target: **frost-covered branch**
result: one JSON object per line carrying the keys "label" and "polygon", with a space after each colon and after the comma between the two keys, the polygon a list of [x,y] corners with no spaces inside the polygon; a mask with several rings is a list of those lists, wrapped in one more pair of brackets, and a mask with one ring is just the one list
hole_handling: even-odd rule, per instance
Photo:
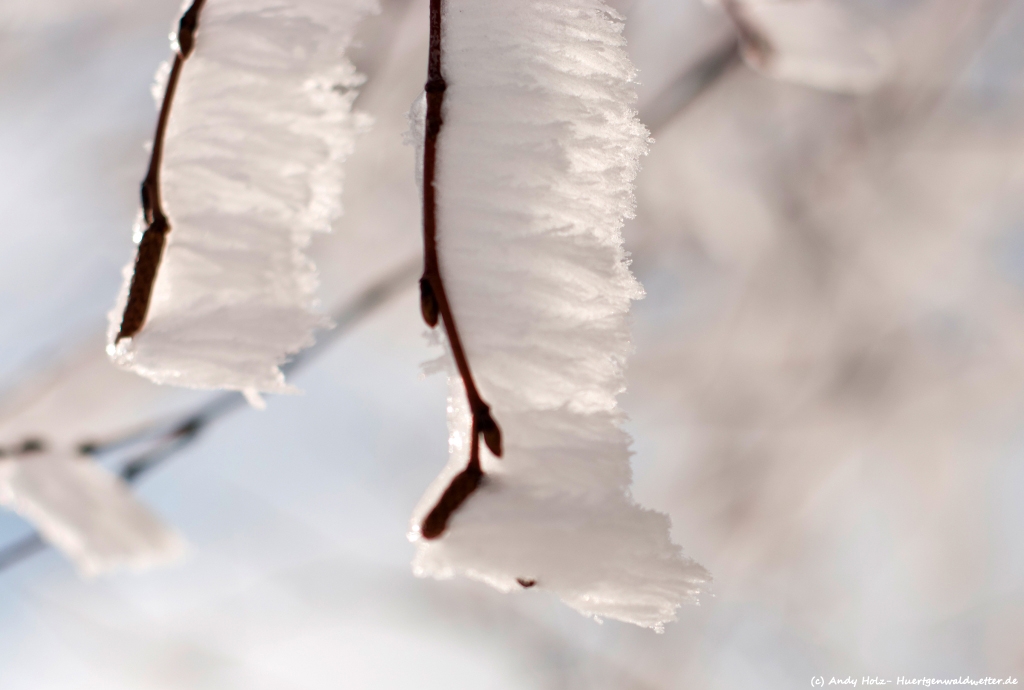
{"label": "frost-covered branch", "polygon": [[[85,439],[79,445],[79,453],[94,460],[126,449],[148,446],[144,451],[134,453],[117,471],[118,478],[129,484],[134,483],[193,443],[211,426],[231,413],[245,406],[245,396],[235,392],[221,393],[180,418],[157,420],[107,440]],[[402,264],[331,312],[331,317],[336,326],[321,337],[315,346],[304,351],[283,367],[286,373],[290,373],[316,358],[364,319],[412,285],[418,272],[418,260],[412,260]],[[38,532],[0,548],[0,572],[45,549],[46,543]],[[46,450],[44,439],[28,438],[16,446],[0,447],[0,468],[7,458],[23,458],[36,455]]]}
{"label": "frost-covered branch", "polygon": [[436,193],[437,141],[442,125],[442,107],[447,86],[442,72],[442,31],[443,27],[442,0],[430,0],[430,47],[427,82],[425,88],[427,106],[423,155],[424,272],[421,281],[421,308],[424,319],[431,328],[436,326],[440,316],[446,331],[452,354],[465,389],[471,416],[469,463],[453,480],[421,525],[421,535],[427,539],[435,539],[445,531],[449,518],[479,486],[483,476],[480,460],[479,438],[482,434],[488,447],[499,458],[502,454],[501,431],[491,415],[489,406],[482,398],[476,386],[440,273],[437,248],[437,216]]}
{"label": "frost-covered branch", "polygon": [[[20,514],[35,525],[41,538],[57,547],[70,558],[83,575],[94,575],[121,568],[141,569],[176,560],[185,549],[185,541],[134,497],[123,480],[97,464],[86,462],[72,454],[48,451],[41,444],[26,441],[17,451],[0,460],[0,504]],[[23,540],[0,553],[0,565],[12,562],[13,555],[34,553],[30,543]]]}
{"label": "frost-covered branch", "polygon": [[132,337],[142,328],[148,312],[154,284],[163,254],[167,236],[171,227],[162,203],[160,174],[163,161],[164,145],[172,106],[184,63],[192,53],[201,12],[206,0],[195,0],[181,18],[176,36],[177,49],[172,64],[160,110],[147,173],[141,187],[141,196],[144,220],[147,226],[139,243],[127,300],[115,342]]}
{"label": "frost-covered branch", "polygon": [[[602,0],[511,0],[502,3],[444,0],[444,33],[434,40],[434,55],[443,48],[444,83],[428,82],[426,130],[439,147],[433,154],[424,148],[424,196],[437,219],[436,240],[428,236],[429,268],[444,280],[445,298],[459,318],[459,354],[450,342],[454,364],[449,370],[449,464],[427,492],[413,516],[411,536],[419,541],[414,571],[421,576],[449,577],[460,573],[508,591],[534,587],[555,593],[576,610],[657,628],[673,618],[680,603],[695,600],[709,576],[670,541],[668,518],[638,506],[630,495],[630,442],[616,398],[625,387],[624,367],[630,348],[628,313],[631,301],[644,294],[629,270],[622,235],[623,219],[633,214],[633,183],[650,136],[637,117],[634,69],[626,53],[622,17]],[[484,395],[504,433],[500,462],[480,444],[479,399]],[[424,314],[429,322],[442,312],[433,281],[425,281]],[[460,357],[473,362],[473,385],[468,384]]]}
{"label": "frost-covered branch", "polygon": [[801,2],[788,2],[784,0],[720,0],[720,5],[733,23],[740,45],[741,55],[748,65],[766,76],[832,92],[851,94],[864,94],[877,88],[887,77],[891,69],[891,49],[886,38],[877,28],[860,19],[843,4],[834,0],[805,0]]}
{"label": "frost-covered branch", "polygon": [[318,274],[306,251],[315,233],[326,232],[340,215],[345,162],[370,118],[351,110],[363,79],[345,55],[360,20],[376,7],[374,0],[204,0],[200,33],[191,32],[200,4],[186,11],[173,64],[159,72],[155,91],[165,94],[151,169],[144,188],[144,212],[136,229],[141,235],[137,259],[112,314],[107,351],[116,363],[156,382],[190,387],[243,390],[258,404],[257,394],[289,392],[280,365],[314,342],[314,332],[330,323],[317,307]]}
{"label": "frost-covered branch", "polygon": [[759,66],[767,65],[776,53],[776,49],[761,27],[752,19],[746,6],[739,0],[721,0],[721,6],[733,23],[738,37],[744,58],[749,62]]}

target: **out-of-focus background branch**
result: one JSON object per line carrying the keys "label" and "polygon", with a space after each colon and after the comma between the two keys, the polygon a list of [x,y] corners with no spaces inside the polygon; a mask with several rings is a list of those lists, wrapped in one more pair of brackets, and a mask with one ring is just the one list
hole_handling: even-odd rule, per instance
{"label": "out-of-focus background branch", "polygon": [[[597,626],[535,591],[505,597],[474,583],[419,581],[409,574],[408,516],[420,493],[446,459],[443,380],[419,377],[419,363],[429,357],[413,290],[382,307],[293,377],[305,395],[269,399],[269,410],[225,416],[141,487],[140,496],[195,544],[189,561],[164,571],[83,582],[52,552],[0,573],[0,684],[4,688],[332,688],[336,687],[791,688],[815,675],[1020,675],[1024,670],[1024,467],[1021,458],[1024,315],[1024,6],[1004,0],[760,0],[735,3],[763,50],[752,52],[732,13],[694,0],[619,1],[640,81],[638,108],[656,138],[638,182],[637,218],[626,227],[626,241],[648,297],[636,305],[635,348],[625,402],[635,436],[636,499],[672,514],[675,539],[716,575],[715,595],[661,635],[614,623]],[[100,334],[131,249],[129,237],[154,111],[148,88],[179,3],[126,0],[14,0],[0,9],[0,206],[4,223],[0,243],[0,447],[39,437],[56,449],[106,442],[160,420],[180,420],[212,399],[211,394],[159,388],[107,364]],[[407,109],[423,85],[426,54],[426,1],[383,0],[381,13],[367,22],[354,60],[369,77],[356,105],[377,119],[346,168],[345,218],[314,246],[325,305],[344,304],[418,252],[419,220],[411,148],[401,145]],[[0,543],[17,543],[30,529],[14,515],[2,514]]]}

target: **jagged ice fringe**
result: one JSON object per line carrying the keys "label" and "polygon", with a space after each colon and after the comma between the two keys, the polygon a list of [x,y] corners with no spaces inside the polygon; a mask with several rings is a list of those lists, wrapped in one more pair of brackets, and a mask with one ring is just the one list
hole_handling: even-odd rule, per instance
{"label": "jagged ice fringe", "polygon": [[[438,150],[437,183],[440,268],[476,380],[504,434],[505,452],[501,460],[482,448],[485,483],[453,516],[446,534],[436,541],[420,540],[413,570],[421,576],[449,577],[460,573],[508,591],[534,581],[584,614],[618,619],[661,630],[681,603],[695,600],[710,577],[670,541],[668,517],[639,507],[631,498],[630,443],[616,399],[624,388],[624,366],[629,349],[628,308],[643,292],[629,271],[620,229],[633,209],[632,185],[649,139],[635,112],[633,69],[625,53],[621,18],[601,0],[445,0],[442,68],[447,82]],[[423,498],[413,517],[412,536],[453,476],[465,467],[469,451],[469,415],[461,382],[450,373],[450,462]],[[422,102],[413,111],[414,129],[421,128]]]}
{"label": "jagged ice fringe", "polygon": [[[316,309],[317,270],[304,253],[313,232],[326,232],[341,212],[342,163],[351,152],[357,133],[368,126],[368,118],[350,109],[362,78],[344,55],[359,19],[376,8],[374,0],[208,0],[201,16],[195,51],[185,64],[168,125],[163,167],[163,199],[172,226],[144,327],[135,337],[115,343],[133,266],[126,266],[124,287],[110,318],[108,351],[117,363],[159,383],[248,391],[251,400],[258,400],[257,392],[289,392],[279,367],[288,356],[313,343],[313,331],[330,324]],[[158,71],[156,91],[162,97],[168,68]],[[136,242],[143,227],[141,217],[136,226]]]}

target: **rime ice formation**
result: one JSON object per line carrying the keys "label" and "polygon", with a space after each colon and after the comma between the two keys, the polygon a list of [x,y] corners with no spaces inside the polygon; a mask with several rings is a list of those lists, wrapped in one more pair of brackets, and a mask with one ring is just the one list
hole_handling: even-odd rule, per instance
{"label": "rime ice formation", "polygon": [[[208,0],[201,14],[194,52],[185,64],[171,112],[162,169],[164,205],[172,225],[144,327],[132,338],[115,343],[133,266],[129,264],[121,296],[111,315],[108,350],[116,362],[157,382],[201,388],[223,388],[265,392],[288,391],[279,367],[289,355],[313,343],[313,330],[326,325],[325,317],[315,312],[316,269],[303,252],[313,232],[327,231],[341,210],[342,163],[352,149],[355,136],[368,123],[350,110],[361,78],[344,55],[357,21],[374,7],[369,0]],[[162,98],[167,67],[158,72],[156,89]]]}
{"label": "rime ice formation", "polygon": [[119,568],[139,569],[164,564],[178,558],[185,551],[185,542],[133,497],[132,493],[119,478],[87,459],[48,453],[0,460],[0,503],[22,515],[38,529],[43,538],[70,558],[83,575],[91,576]]}
{"label": "rime ice formation", "polygon": [[[462,573],[508,592],[534,582],[586,615],[619,619],[659,629],[683,602],[694,601],[709,576],[670,541],[668,517],[639,507],[630,497],[630,442],[615,398],[624,388],[623,368],[630,345],[626,312],[643,291],[628,269],[621,233],[623,219],[633,211],[632,184],[649,137],[634,113],[633,69],[625,53],[621,19],[602,0],[445,0],[442,68],[447,82],[438,152],[438,245],[442,275],[476,381],[504,435],[504,456],[499,460],[482,447],[485,484],[456,511],[444,536],[434,541],[420,540],[414,566],[416,574],[447,577]],[[449,411],[450,463],[422,500],[413,518],[413,534],[452,477],[467,465],[469,416],[460,379],[452,375]],[[414,111],[413,130],[422,126]]]}

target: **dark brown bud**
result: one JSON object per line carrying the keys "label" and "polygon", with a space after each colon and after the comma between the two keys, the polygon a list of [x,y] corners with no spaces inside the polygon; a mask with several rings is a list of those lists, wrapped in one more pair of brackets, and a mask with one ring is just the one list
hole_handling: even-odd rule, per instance
{"label": "dark brown bud", "polygon": [[431,540],[440,537],[444,532],[451,516],[461,505],[478,487],[483,477],[482,473],[477,465],[472,464],[454,477],[451,483],[421,525],[421,534],[424,539]]}
{"label": "dark brown bud", "polygon": [[36,438],[27,438],[21,445],[17,452],[20,454],[30,454],[42,452],[45,450],[45,443],[42,439]]}
{"label": "dark brown bud", "polygon": [[147,176],[141,186],[141,200],[144,218],[147,224],[152,224],[154,220],[154,216],[155,200],[159,197],[154,191],[154,180],[152,176]]}
{"label": "dark brown bud", "polygon": [[199,15],[205,0],[194,0],[193,4],[189,8],[182,17],[179,23],[177,38],[181,56],[185,58],[189,57],[194,47],[195,36],[198,24]]}
{"label": "dark brown bud", "polygon": [[115,342],[132,337],[143,327],[148,312],[151,294],[163,253],[169,226],[163,214],[157,214],[153,224],[146,229],[138,246],[134,271],[129,290],[129,294],[120,329]]}
{"label": "dark brown bud", "polygon": [[439,316],[439,305],[436,296],[430,283],[425,277],[420,280],[421,302],[421,310],[424,320],[430,328],[434,328],[438,324]]}
{"label": "dark brown bud", "polygon": [[491,416],[489,410],[485,410],[478,414],[477,425],[477,430],[481,433],[488,448],[497,457],[501,457],[503,452],[502,441],[502,437],[500,429]]}

